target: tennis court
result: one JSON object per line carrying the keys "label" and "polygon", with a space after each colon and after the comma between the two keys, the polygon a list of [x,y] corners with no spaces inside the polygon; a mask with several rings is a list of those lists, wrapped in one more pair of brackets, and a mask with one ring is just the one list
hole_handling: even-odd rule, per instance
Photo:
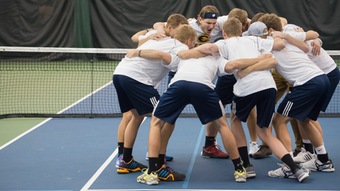
{"label": "tennis court", "polygon": [[[242,184],[233,181],[233,165],[229,159],[203,159],[200,155],[201,147],[204,143],[204,129],[197,118],[180,118],[169,145],[168,152],[176,158],[167,164],[187,176],[186,181],[176,182],[162,182],[158,185],[150,187],[136,182],[136,177],[141,173],[117,174],[115,170],[116,144],[116,132],[119,122],[119,118],[107,118],[85,119],[73,118],[48,120],[37,126],[19,139],[0,150],[0,190],[135,190],[140,189],[144,190],[177,189],[222,190],[340,190],[340,185],[338,181],[340,177],[339,171],[329,173],[313,172],[308,180],[303,183],[299,183],[294,179],[285,179],[271,178],[267,176],[267,171],[278,167],[276,163],[281,162],[273,156],[265,159],[257,160],[251,159],[257,173],[257,177]],[[326,146],[336,168],[340,166],[340,155],[338,151],[338,135],[340,131],[338,127],[339,118],[321,118],[319,122],[323,123]],[[145,155],[147,148],[147,140],[149,117],[142,125],[138,135],[133,153],[136,160],[146,164]]]}
{"label": "tennis court", "polygon": [[[17,109],[12,111],[12,116],[19,115],[36,116],[38,112],[46,114],[41,116],[57,115],[53,118],[17,118],[1,119],[0,124],[12,124],[16,122],[17,135],[13,132],[10,139],[0,147],[0,190],[177,190],[181,189],[190,190],[340,190],[340,175],[338,171],[331,173],[314,172],[307,181],[301,184],[294,179],[281,179],[268,177],[267,171],[278,168],[279,160],[273,156],[265,159],[257,160],[251,159],[257,173],[257,177],[242,184],[234,182],[232,162],[228,159],[204,159],[199,155],[204,143],[205,129],[193,114],[190,106],[185,109],[183,117],[179,118],[176,124],[176,128],[168,146],[168,154],[174,156],[174,161],[167,164],[188,177],[183,182],[162,182],[158,185],[150,187],[136,182],[136,177],[141,173],[121,174],[116,174],[115,161],[117,153],[117,128],[120,121],[119,112],[114,88],[110,81],[115,62],[111,60],[106,64],[109,69],[96,69],[92,68],[102,63],[97,60],[89,65],[66,65],[75,68],[82,68],[74,72],[69,67],[64,68],[65,64],[57,62],[41,62],[35,66],[13,69],[14,65],[1,64],[1,74],[9,73],[6,81],[13,81],[15,77],[26,78],[23,74],[25,70],[38,73],[41,78],[32,80],[30,86],[21,83],[19,87],[8,87],[8,92],[13,91],[11,95],[1,94],[2,105],[14,103],[21,107],[22,98],[28,97],[34,101],[28,103],[24,108],[35,109],[40,112],[20,110],[28,113],[19,113]],[[340,167],[340,155],[338,151],[338,140],[340,119],[334,116],[339,108],[339,87],[329,107],[328,115],[320,118],[324,133],[326,148],[336,168]],[[133,152],[135,159],[144,164],[148,164],[145,158],[150,118],[148,117],[143,123],[139,131]],[[163,92],[166,85],[166,78],[158,90]],[[73,117],[62,118],[58,117],[68,114]],[[31,93],[27,91],[18,91],[35,88]],[[51,71],[42,68],[48,64]],[[1,114],[7,117],[6,113],[1,109]],[[47,102],[40,97],[49,97]],[[91,113],[96,117],[88,118]],[[5,74],[1,76],[3,84]],[[27,74],[27,79],[34,74]],[[80,91],[74,87],[84,89]],[[78,118],[81,114],[85,118]],[[217,137],[220,144],[221,139]],[[75,85],[71,83],[77,81]]]}

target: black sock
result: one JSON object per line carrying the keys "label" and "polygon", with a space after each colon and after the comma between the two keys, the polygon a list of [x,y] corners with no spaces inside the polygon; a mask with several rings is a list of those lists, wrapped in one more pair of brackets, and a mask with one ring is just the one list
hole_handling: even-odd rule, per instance
{"label": "black sock", "polygon": [[249,166],[250,164],[248,153],[247,148],[247,146],[243,146],[245,147],[239,147],[238,150],[241,158],[243,162],[243,165],[245,168]]}
{"label": "black sock", "polygon": [[213,136],[209,137],[211,136],[206,136],[205,143],[205,147],[207,147],[215,143],[215,137]]}
{"label": "black sock", "polygon": [[159,162],[158,163],[160,167],[164,164],[164,162],[165,154],[159,154],[159,158],[158,156],[159,160]]}
{"label": "black sock", "polygon": [[149,165],[148,174],[150,174],[152,172],[156,172],[160,167],[158,163],[159,159],[160,158],[154,157],[149,157]]}
{"label": "black sock", "polygon": [[313,154],[314,152],[314,148],[312,144],[310,143],[303,143],[303,145],[306,151],[307,151]]}
{"label": "black sock", "polygon": [[326,163],[329,159],[327,152],[326,154],[317,154],[317,155],[318,161],[319,159],[322,163]]}
{"label": "black sock", "polygon": [[241,158],[236,158],[238,159],[233,159],[232,161],[234,165],[235,171],[239,170],[242,171],[243,171],[242,163]]}
{"label": "black sock", "polygon": [[131,161],[132,157],[132,148],[126,148],[124,147],[123,155],[123,159],[126,163],[127,162]]}
{"label": "black sock", "polygon": [[286,165],[288,165],[291,170],[294,175],[295,173],[299,168],[293,160],[293,159],[290,154],[288,154],[284,155],[281,159]]}
{"label": "black sock", "polygon": [[118,142],[118,156],[122,155],[123,153],[124,146],[124,142]]}

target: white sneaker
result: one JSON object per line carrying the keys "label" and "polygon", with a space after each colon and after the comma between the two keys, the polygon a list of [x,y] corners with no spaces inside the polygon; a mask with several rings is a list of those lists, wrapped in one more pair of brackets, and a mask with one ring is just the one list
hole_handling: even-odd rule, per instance
{"label": "white sneaker", "polygon": [[304,163],[310,160],[315,159],[317,158],[316,154],[313,154],[307,151],[304,150],[300,152],[300,154],[299,152],[297,156],[293,157],[294,162],[299,163]]}
{"label": "white sneaker", "polygon": [[279,164],[280,167],[279,168],[274,170],[268,171],[268,176],[270,177],[287,178],[295,178],[295,177],[290,168],[285,164]]}
{"label": "white sneaker", "polygon": [[273,170],[268,172],[268,174],[270,177],[287,178],[291,178],[289,179],[296,178],[299,182],[303,182],[308,176],[309,178],[310,171],[307,169],[303,167],[299,168],[295,174],[293,174],[290,168],[285,164],[280,164],[278,165],[282,167],[277,168],[279,169]]}
{"label": "white sneaker", "polygon": [[315,171],[330,172],[334,172],[335,170],[334,166],[331,160],[327,161],[328,162],[323,163],[319,160],[314,158],[314,159],[308,161],[304,163],[301,163],[301,166],[311,171]]}
{"label": "white sneaker", "polygon": [[253,157],[253,154],[257,152],[259,149],[260,148],[257,142],[250,142],[249,147],[249,156],[252,157]]}

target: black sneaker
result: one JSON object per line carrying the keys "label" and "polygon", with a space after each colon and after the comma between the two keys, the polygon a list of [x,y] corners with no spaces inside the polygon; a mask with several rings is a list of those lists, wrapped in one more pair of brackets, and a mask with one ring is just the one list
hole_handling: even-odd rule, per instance
{"label": "black sneaker", "polygon": [[161,165],[163,166],[158,170],[155,173],[158,175],[158,179],[162,181],[182,181],[187,177],[183,174],[179,173],[175,171],[170,167],[165,165]]}

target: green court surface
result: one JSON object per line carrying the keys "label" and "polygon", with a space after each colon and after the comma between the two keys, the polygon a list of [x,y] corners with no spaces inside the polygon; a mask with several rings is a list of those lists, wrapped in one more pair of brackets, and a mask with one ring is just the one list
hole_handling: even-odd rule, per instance
{"label": "green court surface", "polygon": [[6,119],[1,119],[0,122],[0,147],[1,147],[8,142],[25,132],[38,124],[44,120],[43,118],[10,118]]}

